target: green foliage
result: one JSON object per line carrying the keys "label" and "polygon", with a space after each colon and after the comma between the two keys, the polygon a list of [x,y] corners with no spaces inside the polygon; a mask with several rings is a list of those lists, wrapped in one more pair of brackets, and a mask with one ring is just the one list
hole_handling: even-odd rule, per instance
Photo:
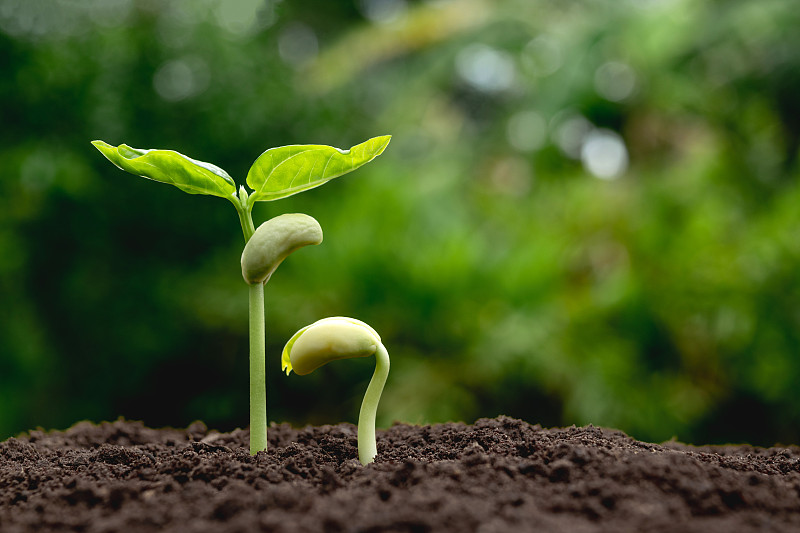
{"label": "green foliage", "polygon": [[96,140],[91,143],[110,161],[122,170],[159,182],[171,184],[190,194],[204,194],[228,198],[235,194],[236,188],[234,181],[224,170],[209,163],[197,161],[175,151],[154,149],[148,150],[132,148],[124,144],[114,147],[102,141]]}
{"label": "green foliage", "polygon": [[242,186],[237,197],[235,182],[225,171],[211,164],[194,160],[176,152],[165,150],[138,150],[123,144],[115,148],[102,141],[93,141],[93,145],[119,168],[146,178],[171,184],[190,194],[208,194],[228,198],[237,209],[246,244],[241,260],[243,279],[251,285],[249,298],[250,374],[250,454],[267,449],[265,350],[264,286],[280,263],[299,247],[322,242],[322,233],[319,223],[312,217],[302,214],[286,214],[270,219],[255,230],[251,214],[253,200],[275,200],[314,188],[361,166],[383,152],[391,137],[385,136],[367,141],[345,152],[331,147],[301,145],[271,149],[261,155],[248,173],[248,182],[255,190],[251,197]]}
{"label": "green foliage", "polygon": [[[246,305],[237,265],[243,237],[232,230],[230,208],[221,202],[185,201],[134,180],[120,188],[118,172],[87,149],[86,139],[125,139],[135,146],[166,146],[205,158],[242,177],[263,147],[303,141],[349,147],[379,131],[392,131],[392,149],[334,188],[254,205],[259,221],[284,212],[307,212],[319,220],[331,245],[304,249],[305,259],[284,264],[267,294],[267,352],[275,355],[298,327],[324,316],[351,315],[368,320],[392,349],[394,385],[384,392],[378,423],[441,421],[507,414],[547,425],[588,423],[618,427],[642,440],[800,442],[800,283],[800,170],[799,166],[800,14],[792,0],[667,2],[484,0],[408,2],[393,20],[370,20],[356,8],[370,2],[274,1],[233,13],[217,0],[178,0],[162,6],[126,0],[92,13],[77,3],[61,2],[39,11],[36,2],[5,0],[0,15],[0,103],[0,420],[4,436],[35,426],[63,427],[80,418],[107,419],[122,414],[156,424],[180,425],[199,418],[220,429],[246,425]],[[271,418],[300,424],[347,420],[358,406],[369,361],[356,359],[294,380],[268,375]]]}
{"label": "green foliage", "polygon": [[[316,187],[361,167],[382,153],[391,140],[390,135],[370,139],[347,150],[321,145],[300,145],[284,146],[268,149],[258,157],[248,172],[246,182],[253,190],[250,201],[269,201],[284,198]],[[207,194],[235,200],[236,184],[226,171],[212,164],[192,159],[175,151],[154,149],[137,149],[123,144],[115,148],[104,141],[96,140],[91,143],[110,161],[122,170],[156,181],[171,184],[190,194]]]}
{"label": "green foliage", "polygon": [[391,136],[383,136],[370,139],[345,151],[323,145],[305,145],[285,146],[267,150],[258,158],[250,169],[247,176],[247,183],[255,192],[251,195],[255,201],[267,201],[282,198],[320,186],[330,180],[352,171],[367,163],[382,153],[390,141]]}

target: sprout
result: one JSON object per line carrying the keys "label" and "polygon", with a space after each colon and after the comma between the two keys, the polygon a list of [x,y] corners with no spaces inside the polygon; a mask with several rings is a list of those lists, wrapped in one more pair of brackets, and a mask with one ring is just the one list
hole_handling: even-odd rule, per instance
{"label": "sprout", "polygon": [[321,227],[315,219],[308,215],[295,213],[280,215],[269,220],[260,225],[246,244],[241,258],[242,274],[244,279],[250,286],[249,304],[250,364],[250,450],[252,454],[267,448],[266,377],[265,368],[265,332],[264,287],[266,283],[283,260],[294,251],[304,246],[321,243],[323,238]]}
{"label": "sprout", "polygon": [[372,462],[377,454],[375,431],[375,421],[377,408],[388,374],[390,366],[389,356],[376,331],[365,323],[356,319],[344,317],[328,317],[303,328],[293,335],[284,348],[282,356],[282,368],[288,374],[293,370],[299,375],[305,375],[333,360],[370,356],[376,354],[376,368],[363,399],[359,415],[358,428],[358,442],[359,460],[364,465]]}
{"label": "sprout", "polygon": [[321,227],[312,217],[299,214],[282,215],[265,222],[256,231],[252,217],[254,202],[278,200],[316,187],[359,168],[381,154],[389,143],[391,135],[373,138],[345,150],[323,145],[291,145],[268,149],[259,156],[247,172],[246,183],[252,190],[237,184],[226,171],[213,164],[193,159],[175,151],[158,149],[139,149],[123,144],[116,147],[99,140],[91,142],[107,159],[122,170],[159,182],[170,184],[189,194],[210,195],[228,199],[236,209],[246,245],[242,257],[242,271],[244,279],[250,286],[250,454],[267,449],[264,311],[264,285],[284,258],[298,248],[310,244],[319,244],[322,239]]}

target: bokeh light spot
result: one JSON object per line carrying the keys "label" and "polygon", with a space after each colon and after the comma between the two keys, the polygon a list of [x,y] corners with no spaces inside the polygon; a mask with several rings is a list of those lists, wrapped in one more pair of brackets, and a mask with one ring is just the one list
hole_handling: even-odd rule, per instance
{"label": "bokeh light spot", "polygon": [[552,37],[545,35],[541,35],[528,42],[524,48],[522,54],[522,61],[524,66],[534,75],[538,77],[543,77],[551,75],[561,68],[563,64],[563,53],[560,44]]}
{"label": "bokeh light spot", "polygon": [[408,8],[406,0],[360,0],[359,5],[360,9],[365,18],[377,24],[390,24],[402,19],[405,15]]}
{"label": "bokeh light spot", "polygon": [[282,59],[288,64],[296,67],[300,67],[315,59],[318,53],[318,41],[315,32],[308,26],[299,22],[295,22],[286,26],[280,34],[278,43],[279,47],[279,53]]}
{"label": "bokeh light spot", "polygon": [[257,25],[259,9],[263,7],[265,3],[264,0],[225,0],[218,3],[214,13],[217,21],[220,26],[231,33],[241,35],[245,35],[255,30]]}
{"label": "bokeh light spot", "polygon": [[485,92],[500,92],[510,88],[515,78],[515,69],[514,62],[508,54],[483,44],[473,44],[463,49],[456,57],[456,66],[458,73],[464,81],[476,89]]}
{"label": "bokeh light spot", "polygon": [[205,62],[197,57],[187,57],[166,62],[159,67],[153,78],[153,85],[159,96],[165,100],[173,102],[183,100],[199,94],[206,89],[209,81],[209,71]]}
{"label": "bokeh light spot", "polygon": [[612,102],[619,102],[624,100],[631,96],[635,89],[636,85],[636,75],[632,68],[627,64],[615,61],[609,61],[600,66],[595,72],[594,81],[595,89],[600,96]]}
{"label": "bokeh light spot", "polygon": [[603,179],[614,179],[620,176],[628,169],[628,151],[622,138],[615,132],[605,129],[597,129],[587,134],[580,152],[582,163],[587,171],[596,177]]}
{"label": "bokeh light spot", "polygon": [[552,122],[554,125],[554,141],[564,154],[573,159],[579,159],[581,152],[581,148],[587,135],[593,128],[592,123],[581,115],[574,114],[565,116],[563,114],[555,116]]}

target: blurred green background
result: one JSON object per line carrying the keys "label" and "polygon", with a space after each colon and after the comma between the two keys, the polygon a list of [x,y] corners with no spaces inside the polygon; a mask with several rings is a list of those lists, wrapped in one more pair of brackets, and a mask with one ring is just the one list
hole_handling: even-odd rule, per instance
{"label": "blurred green background", "polygon": [[241,183],[251,163],[266,147],[316,142],[345,148],[376,135],[394,135],[385,153],[364,168],[313,191],[254,208],[255,224],[283,212],[307,212],[319,220],[326,235],[322,246],[303,249],[284,263],[266,288],[269,419],[297,424],[354,421],[374,362],[363,359],[330,365],[305,378],[280,374],[280,349],[295,329],[327,315],[351,315],[378,329],[392,357],[392,371],[379,411],[379,425],[465,420],[505,414],[547,426],[591,423],[621,429],[640,439],[703,442],[799,443],[800,439],[800,16],[796,1],[595,0],[560,2],[529,0],[172,0],[2,0],[0,18],[0,439],[34,427],[64,428],[81,419],[135,418],[154,426],[183,426],[198,418],[221,431],[248,424],[247,291],[238,267],[243,241],[234,208],[221,198],[195,196],[118,171],[88,143],[93,139],[145,148],[169,148],[223,167]]}

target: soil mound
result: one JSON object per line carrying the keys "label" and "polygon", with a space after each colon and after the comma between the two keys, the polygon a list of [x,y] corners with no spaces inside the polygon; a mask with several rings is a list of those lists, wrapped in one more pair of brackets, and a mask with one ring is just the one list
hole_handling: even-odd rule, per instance
{"label": "soil mound", "polygon": [[0,443],[0,530],[7,533],[32,531],[121,532],[348,532],[478,532],[541,531],[578,532],[699,532],[800,531],[800,447],[762,449],[749,446],[692,447],[676,443],[652,444],[637,441],[620,432],[591,426],[547,429],[506,417],[479,420],[473,425],[454,423],[429,426],[396,425],[378,433],[378,456],[375,463],[363,468],[357,460],[356,429],[351,423],[298,429],[276,424],[269,429],[269,451],[250,457],[247,430],[218,433],[197,422],[185,429],[149,429],[141,423],[121,420],[98,425],[82,422],[63,432],[35,432]]}

